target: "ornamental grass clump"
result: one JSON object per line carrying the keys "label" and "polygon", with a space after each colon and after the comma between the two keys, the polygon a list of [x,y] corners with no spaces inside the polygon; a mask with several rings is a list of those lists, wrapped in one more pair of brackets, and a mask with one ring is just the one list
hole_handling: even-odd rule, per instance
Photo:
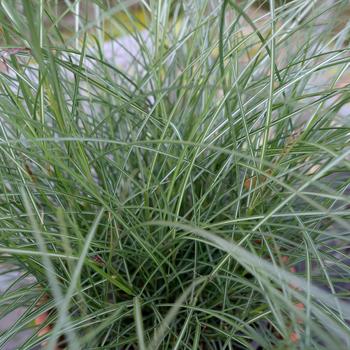
{"label": "ornamental grass clump", "polygon": [[24,329],[32,332],[17,348],[30,350],[40,345],[44,349],[228,349],[350,349],[349,181],[350,177],[349,71],[349,26],[345,20],[340,28],[338,19],[349,7],[348,1],[236,1],[232,0],[134,1],[84,1],[2,0],[0,4],[1,44],[0,107],[1,207],[0,272],[16,276],[0,293],[0,319],[21,308],[23,314],[0,334],[0,349],[6,348]]}

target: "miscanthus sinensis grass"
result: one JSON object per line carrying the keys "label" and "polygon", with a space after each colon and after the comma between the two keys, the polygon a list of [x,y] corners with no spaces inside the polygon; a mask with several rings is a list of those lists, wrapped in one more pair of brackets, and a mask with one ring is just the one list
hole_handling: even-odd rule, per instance
{"label": "miscanthus sinensis grass", "polygon": [[[349,263],[349,87],[349,28],[345,23],[339,28],[338,18],[349,6],[348,1],[244,1],[225,0],[157,1],[79,1],[71,2],[2,0],[0,6],[2,72],[0,76],[0,147],[1,205],[0,260],[20,273],[12,285],[0,297],[0,318],[21,306],[27,311],[0,336],[0,349],[23,329],[32,328],[34,333],[19,349],[30,349],[46,340],[46,348],[54,349],[60,339],[70,349],[350,349]],[[21,283],[29,275],[32,283]]]}

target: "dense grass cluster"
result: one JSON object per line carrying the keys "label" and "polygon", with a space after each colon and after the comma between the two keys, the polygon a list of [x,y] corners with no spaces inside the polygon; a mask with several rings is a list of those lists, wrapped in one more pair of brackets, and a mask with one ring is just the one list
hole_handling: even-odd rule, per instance
{"label": "dense grass cluster", "polygon": [[[0,349],[21,330],[33,327],[34,333],[20,349],[30,349],[47,339],[46,349],[55,349],[56,343],[64,335],[68,349],[228,349],[350,349],[349,262],[349,205],[350,157],[349,89],[345,79],[349,74],[348,26],[333,30],[338,17],[349,5],[348,1],[262,1],[207,0],[159,1],[75,1],[59,7],[57,1],[29,0],[2,0],[0,6],[2,71],[0,75],[0,199],[0,261],[21,273],[13,286],[0,296],[0,318],[19,307],[27,307],[23,316],[0,337]],[[37,328],[33,320],[49,310],[49,319]],[[40,328],[51,324],[51,332],[38,336]],[[30,275],[36,278],[28,285],[21,282]],[[126,60],[118,64],[121,54]]]}

